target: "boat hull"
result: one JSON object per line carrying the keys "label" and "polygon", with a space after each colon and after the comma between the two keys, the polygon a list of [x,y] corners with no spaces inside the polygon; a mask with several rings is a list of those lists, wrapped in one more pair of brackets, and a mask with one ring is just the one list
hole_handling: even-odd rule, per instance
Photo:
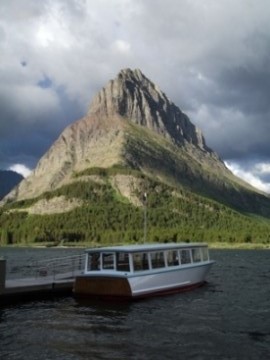
{"label": "boat hull", "polygon": [[75,295],[83,296],[114,297],[120,297],[131,298],[132,296],[130,285],[127,278],[122,277],[108,276],[104,275],[102,276],[93,274],[92,276],[87,275],[83,275],[76,277],[74,285],[73,291]]}
{"label": "boat hull", "polygon": [[127,274],[117,274],[117,277],[113,274],[103,275],[96,274],[77,276],[74,286],[74,292],[76,295],[91,296],[108,297],[139,298],[143,298],[152,296],[169,294],[192,289],[202,285],[205,281],[206,276],[214,262],[210,261],[203,264],[178,268],[174,269],[170,269],[146,273],[141,273],[129,275]]}
{"label": "boat hull", "polygon": [[139,297],[148,296],[152,294],[164,294],[186,290],[202,285],[204,282],[207,274],[212,266],[212,262],[210,263],[204,264],[197,266],[193,266],[183,267],[180,269],[176,269],[158,272],[147,275],[141,276],[136,276],[129,278],[129,282],[132,290],[132,297]]}

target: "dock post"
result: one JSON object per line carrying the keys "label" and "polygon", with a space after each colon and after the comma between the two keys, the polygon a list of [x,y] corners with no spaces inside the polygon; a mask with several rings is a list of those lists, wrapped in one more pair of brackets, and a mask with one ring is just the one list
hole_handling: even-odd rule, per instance
{"label": "dock post", "polygon": [[6,260],[4,258],[0,257],[0,293],[4,292],[5,288],[6,274]]}

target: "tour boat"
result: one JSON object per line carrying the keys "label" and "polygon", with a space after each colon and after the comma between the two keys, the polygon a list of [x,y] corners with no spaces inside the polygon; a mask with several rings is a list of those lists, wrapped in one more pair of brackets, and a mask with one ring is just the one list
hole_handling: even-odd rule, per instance
{"label": "tour boat", "polygon": [[86,256],[85,267],[83,273],[75,278],[74,286],[73,290],[75,295],[106,297],[141,298],[150,296],[167,294],[190,289],[197,287],[203,284],[208,273],[214,261],[209,259],[208,247],[207,244],[197,243],[169,243],[165,244],[146,244],[95,248],[86,250]]}

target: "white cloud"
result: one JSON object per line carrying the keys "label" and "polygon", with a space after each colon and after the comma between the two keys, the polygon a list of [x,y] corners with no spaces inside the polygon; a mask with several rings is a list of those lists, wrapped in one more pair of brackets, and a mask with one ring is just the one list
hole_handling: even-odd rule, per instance
{"label": "white cloud", "polygon": [[120,53],[124,54],[128,54],[130,52],[131,44],[126,41],[122,40],[118,39],[120,40],[116,40],[113,44],[113,49]]}
{"label": "white cloud", "polygon": [[47,13],[45,13],[41,20],[37,21],[37,30],[35,36],[37,45],[43,47],[47,48],[50,46],[57,48],[70,48],[74,44],[74,40],[73,35],[71,29],[69,25],[68,17],[65,17],[65,12],[63,8],[60,3],[55,2],[49,5]]}
{"label": "white cloud", "polygon": [[48,47],[53,40],[54,40],[54,36],[52,32],[47,29],[46,26],[42,25],[38,28],[40,29],[37,31],[36,37],[38,45],[45,47]]}
{"label": "white cloud", "polygon": [[[233,174],[242,179],[254,187],[264,192],[269,193],[270,193],[270,182],[263,182],[260,178],[259,176],[258,169],[263,169],[267,168],[267,172],[270,173],[270,164],[256,164],[251,170],[247,170],[243,169],[240,165],[234,162],[228,162],[226,161],[225,163],[227,167],[231,170]],[[263,172],[265,171],[260,171]]]}
{"label": "white cloud", "polygon": [[256,164],[255,168],[256,170],[257,171],[262,174],[270,174],[270,163],[260,163]]}
{"label": "white cloud", "polygon": [[11,166],[10,165],[9,170],[10,170],[14,171],[20,174],[25,178],[31,174],[31,170],[29,168],[22,164],[15,164]]}

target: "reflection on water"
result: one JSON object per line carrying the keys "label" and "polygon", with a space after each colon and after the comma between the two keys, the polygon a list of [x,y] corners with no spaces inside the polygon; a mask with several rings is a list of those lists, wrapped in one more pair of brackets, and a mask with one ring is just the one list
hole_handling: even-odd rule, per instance
{"label": "reflection on water", "polygon": [[117,302],[83,299],[78,300],[70,297],[24,303],[0,308],[0,357],[7,359],[160,359],[269,359],[270,343],[269,278],[270,251],[222,251],[212,251],[212,258],[218,261],[212,268],[206,285],[190,292],[163,297],[159,297],[133,302]]}

